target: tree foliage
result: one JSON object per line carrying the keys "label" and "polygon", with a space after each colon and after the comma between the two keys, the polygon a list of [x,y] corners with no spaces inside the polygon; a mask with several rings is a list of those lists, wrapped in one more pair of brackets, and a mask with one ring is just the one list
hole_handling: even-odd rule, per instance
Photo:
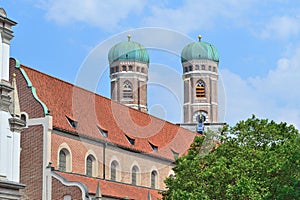
{"label": "tree foliage", "polygon": [[278,123],[264,119],[259,119],[252,115],[252,118],[239,122],[233,127],[226,126],[221,130],[220,137],[221,144],[218,145],[213,138],[208,136],[212,133],[206,133],[206,137],[200,136],[196,137],[187,155],[177,159],[177,166],[173,169],[175,173],[175,178],[168,178],[164,181],[169,189],[163,193],[163,200],[176,200],[181,199],[190,200],[213,199],[253,199],[257,200],[262,199],[300,199],[300,139],[298,130],[292,126],[285,123]]}

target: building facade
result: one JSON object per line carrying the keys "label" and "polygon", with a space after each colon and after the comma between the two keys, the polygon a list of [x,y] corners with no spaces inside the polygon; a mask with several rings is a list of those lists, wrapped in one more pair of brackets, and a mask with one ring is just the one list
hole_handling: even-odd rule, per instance
{"label": "building facade", "polygon": [[[147,114],[147,87],[149,64],[149,56],[147,51],[141,44],[131,41],[130,35],[127,41],[118,43],[110,49],[108,56],[110,67],[111,89],[111,99],[109,99],[33,69],[22,64],[15,58],[8,59],[10,53],[4,50],[9,46],[2,44],[1,49],[7,57],[6,64],[1,66],[1,91],[4,98],[1,102],[1,115],[7,118],[1,118],[1,125],[6,123],[5,131],[9,127],[16,140],[13,146],[9,146],[13,152],[18,152],[10,158],[4,157],[2,149],[0,153],[1,161],[0,176],[18,183],[20,187],[19,198],[24,199],[61,200],[80,199],[153,199],[161,198],[159,191],[166,189],[164,181],[167,177],[175,175],[172,169],[175,165],[176,158],[185,154],[196,135],[195,130],[191,129],[195,124],[194,118],[200,115],[205,115],[208,123],[216,125],[218,105],[217,100],[218,58],[216,49],[211,45],[200,41],[187,45],[182,52],[182,57],[184,86],[184,125],[192,131]],[[10,24],[3,28],[2,39],[12,33],[10,27],[16,24],[2,15],[1,20],[6,20]],[[20,169],[20,181],[17,174],[13,172],[10,178],[8,168],[20,161],[20,167],[15,168],[16,173]],[[1,132],[1,148],[3,148],[7,133]],[[16,163],[4,165],[2,160],[8,160]],[[202,65],[208,67],[203,70]]]}
{"label": "building facade", "polygon": [[0,103],[0,199],[20,199],[20,189],[24,189],[25,185],[20,183],[20,133],[25,124],[25,123],[21,118],[21,114],[19,104],[16,81],[15,76],[9,81],[9,63],[10,45],[10,41],[13,37],[12,27],[16,25],[16,23],[8,18],[4,9],[0,7],[0,96],[1,94]]}

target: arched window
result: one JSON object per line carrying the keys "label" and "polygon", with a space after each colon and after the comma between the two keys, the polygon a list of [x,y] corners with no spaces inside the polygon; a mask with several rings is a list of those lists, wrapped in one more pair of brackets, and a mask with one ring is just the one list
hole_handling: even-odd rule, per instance
{"label": "arched window", "polygon": [[201,69],[204,70],[205,70],[205,65],[201,65]]}
{"label": "arched window", "polygon": [[69,166],[68,159],[69,161],[68,157],[70,156],[68,150],[66,149],[62,149],[61,151],[60,149],[59,156],[59,167],[58,167],[60,171],[68,171],[68,164]]}
{"label": "arched window", "polygon": [[189,67],[189,71],[193,71],[193,66],[191,64]]}
{"label": "arched window", "polygon": [[138,179],[137,181],[138,177],[138,174],[139,170],[137,166],[134,166],[132,169],[131,177],[132,179],[132,185],[137,185]]}
{"label": "arched window", "polygon": [[200,80],[200,81],[197,82],[196,86],[195,90],[196,88],[196,98],[205,98],[205,86],[204,82]]}
{"label": "arched window", "polygon": [[155,170],[151,172],[151,188],[155,189],[157,186],[156,187],[158,174],[157,171],[156,172]]}
{"label": "arched window", "polygon": [[199,70],[199,65],[195,65],[195,70]]}
{"label": "arched window", "polygon": [[111,179],[112,181],[116,181],[117,180],[117,176],[118,162],[117,161],[113,161],[111,164]]}
{"label": "arched window", "polygon": [[210,67],[209,65],[208,70],[211,71],[211,66]]}
{"label": "arched window", "polygon": [[94,156],[90,155],[86,158],[86,175],[89,176],[95,176],[95,164],[96,158],[95,160]]}
{"label": "arched window", "polygon": [[141,68],[141,72],[144,73],[145,73],[145,69],[143,68]]}
{"label": "arched window", "polygon": [[126,71],[126,66],[124,64],[122,67],[122,71]]}
{"label": "arched window", "polygon": [[132,99],[133,97],[132,85],[129,81],[125,81],[123,87],[123,98],[128,99]]}
{"label": "arched window", "polygon": [[140,68],[141,67],[137,66],[136,71],[139,72],[140,72]]}
{"label": "arched window", "polygon": [[128,71],[133,71],[133,66],[131,65],[128,66]]}

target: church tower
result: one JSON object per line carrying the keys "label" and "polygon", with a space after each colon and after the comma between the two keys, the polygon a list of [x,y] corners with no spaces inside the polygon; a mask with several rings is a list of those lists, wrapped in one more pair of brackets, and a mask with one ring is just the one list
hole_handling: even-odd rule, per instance
{"label": "church tower", "polygon": [[189,124],[193,123],[197,123],[197,117],[201,115],[205,117],[205,123],[218,123],[218,90],[217,92],[218,85],[218,69],[219,57],[216,48],[212,45],[206,42],[201,41],[201,36],[198,36],[199,41],[193,42],[184,47],[181,54],[181,59],[183,70],[184,92],[184,103],[183,107],[184,115],[184,123]]}
{"label": "church tower", "polygon": [[136,42],[131,41],[131,37],[132,36],[128,35],[128,41],[118,43],[111,48],[109,52],[108,57],[110,68],[111,90],[111,99],[117,102],[124,104],[128,106],[142,111],[147,113],[147,83],[148,79],[149,57],[147,50],[140,44]]}
{"label": "church tower", "polygon": [[9,80],[9,67],[10,45],[10,41],[13,37],[12,25],[13,27],[17,23],[7,18],[4,8],[0,8],[0,97],[0,156],[0,199],[20,199],[20,189],[24,188],[24,185],[19,183],[20,167],[20,132],[25,125],[25,121],[21,120],[21,115],[18,96],[15,76],[13,76],[12,84]]}

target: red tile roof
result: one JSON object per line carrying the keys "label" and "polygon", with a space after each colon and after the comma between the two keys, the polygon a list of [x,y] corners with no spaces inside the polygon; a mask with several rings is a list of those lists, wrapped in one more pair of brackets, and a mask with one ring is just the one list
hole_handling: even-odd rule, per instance
{"label": "red tile roof", "polygon": [[[21,64],[32,84],[36,89],[37,95],[41,101],[45,103],[53,117],[53,126],[56,128],[103,140],[128,148],[142,152],[151,154],[173,160],[174,156],[171,149],[181,155],[185,153],[194,139],[195,133],[182,128],[177,125],[173,124],[150,115],[117,103],[109,99],[50,76],[25,66]],[[79,123],[74,129],[69,123],[66,116]],[[108,138],[104,137],[98,130],[97,125],[108,132]],[[126,135],[135,140],[135,144],[131,145],[127,139]],[[154,152],[149,142],[158,147],[158,151]]]}
{"label": "red tile roof", "polygon": [[148,195],[148,192],[150,192],[152,200],[160,199],[162,198],[161,194],[158,193],[158,190],[154,190],[149,188],[143,187],[134,186],[129,184],[120,183],[96,178],[89,177],[82,175],[67,173],[56,171],[54,172],[56,173],[63,177],[69,182],[79,182],[85,184],[88,189],[89,194],[96,194],[96,193],[98,182],[100,182],[100,188],[102,196],[111,197],[123,198],[127,196],[129,199],[136,200],[140,200],[147,199]]}

